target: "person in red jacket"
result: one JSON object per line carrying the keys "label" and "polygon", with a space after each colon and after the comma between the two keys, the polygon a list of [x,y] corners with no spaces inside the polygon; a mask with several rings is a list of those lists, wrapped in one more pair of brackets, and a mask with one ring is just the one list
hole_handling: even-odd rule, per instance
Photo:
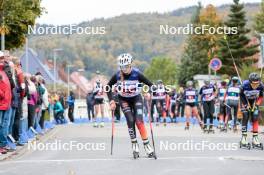
{"label": "person in red jacket", "polygon": [[0,52],[0,154],[3,154],[10,150],[7,145],[8,141],[7,143],[8,128],[9,120],[10,113],[9,115],[10,110],[12,94],[11,96],[11,87],[8,76],[7,75],[5,71],[6,64],[5,63],[4,56],[3,52]]}

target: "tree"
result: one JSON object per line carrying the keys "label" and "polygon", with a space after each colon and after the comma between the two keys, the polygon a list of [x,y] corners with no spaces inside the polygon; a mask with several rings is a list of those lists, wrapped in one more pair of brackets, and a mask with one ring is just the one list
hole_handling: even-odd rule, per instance
{"label": "tree", "polygon": [[148,66],[145,70],[145,74],[150,80],[155,81],[159,80],[160,78],[166,84],[172,85],[176,83],[177,67],[176,63],[172,59],[163,57],[154,57],[151,62],[149,68]]}
{"label": "tree", "polygon": [[[213,5],[209,4],[205,9],[201,11],[201,13],[199,17],[200,19],[199,24],[200,22],[200,25],[208,26],[207,29],[212,28],[216,31],[217,28],[222,26],[222,20],[218,15],[216,9]],[[204,34],[197,36],[201,40],[203,41],[204,45],[203,47],[208,51],[208,64],[213,57],[217,56],[218,42],[221,36],[221,34],[216,33],[218,32],[212,33],[211,33],[208,31],[206,31],[205,34]]]}
{"label": "tree", "polygon": [[[178,78],[179,84],[184,85],[187,81],[192,79],[195,74],[204,74],[208,72],[208,66],[210,59],[214,56],[217,46],[216,44],[219,38],[218,34],[210,34],[208,31],[203,34],[193,34],[188,37],[182,58],[182,63],[181,64]],[[215,7],[213,5],[209,5],[203,10],[202,7],[200,3],[199,3],[193,17],[191,21],[195,27],[202,27],[202,25],[216,28],[222,25],[222,22],[219,16],[217,15]]]}
{"label": "tree", "polygon": [[43,10],[40,6],[41,1],[39,0],[18,0],[20,1],[14,0],[0,0],[0,19],[1,21],[0,32],[3,32],[6,36],[5,35],[6,43],[6,49],[10,49],[20,47],[25,41],[25,35],[27,34],[28,30],[28,26],[33,26],[35,23],[35,19],[40,16]]}
{"label": "tree", "polygon": [[259,13],[257,14],[254,20],[255,24],[254,25],[254,29],[259,33],[264,33],[264,0],[262,0],[261,5],[261,9]]}
{"label": "tree", "polygon": [[258,52],[258,48],[257,50],[258,45],[249,45],[250,40],[247,36],[247,35],[250,31],[250,29],[246,28],[246,24],[247,22],[244,9],[244,5],[239,3],[239,0],[234,0],[234,4],[231,5],[230,11],[229,18],[224,24],[228,27],[237,27],[237,33],[235,34],[229,34],[222,38],[219,43],[220,45],[219,54],[221,61],[222,59],[223,66],[220,72],[223,72],[232,75],[236,74],[235,67],[234,69],[232,58],[227,45],[226,40],[230,46],[230,50],[233,56],[238,67],[239,68],[241,68],[243,62],[244,63],[245,63],[249,61],[251,62],[250,58]]}

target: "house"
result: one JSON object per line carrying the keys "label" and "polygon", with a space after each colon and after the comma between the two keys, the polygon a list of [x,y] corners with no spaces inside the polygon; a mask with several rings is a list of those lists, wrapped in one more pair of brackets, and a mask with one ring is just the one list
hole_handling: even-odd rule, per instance
{"label": "house", "polygon": [[[40,72],[45,80],[45,81],[47,84],[51,84],[55,82],[55,80],[54,71],[50,69],[47,65],[43,64],[38,55],[33,49],[28,49],[28,54],[26,54],[26,51],[20,58],[20,59],[23,71],[29,73],[33,75],[37,73],[38,72]],[[56,78],[56,82],[58,82],[59,78]],[[59,73],[55,73],[56,75],[56,77],[58,77],[57,74]],[[27,65],[28,62],[28,67]]]}

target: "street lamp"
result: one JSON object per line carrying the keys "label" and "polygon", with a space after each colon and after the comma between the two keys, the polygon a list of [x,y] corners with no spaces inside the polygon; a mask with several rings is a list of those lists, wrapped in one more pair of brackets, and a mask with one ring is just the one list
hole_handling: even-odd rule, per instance
{"label": "street lamp", "polygon": [[70,93],[69,81],[70,83],[70,74],[69,76],[70,72],[70,68],[75,66],[73,65],[67,65],[67,76],[68,90],[68,97]]}
{"label": "street lamp", "polygon": [[[76,71],[79,72],[79,75],[80,73],[86,71],[83,69],[79,69]],[[81,98],[80,91],[81,87],[80,86],[78,91],[79,99]]]}
{"label": "street lamp", "polygon": [[56,71],[56,67],[57,53],[58,52],[64,50],[61,48],[57,48],[53,49],[53,60],[54,66],[53,64],[54,68],[54,89],[53,89],[55,93],[56,91],[56,82],[57,78],[56,74],[57,76]]}

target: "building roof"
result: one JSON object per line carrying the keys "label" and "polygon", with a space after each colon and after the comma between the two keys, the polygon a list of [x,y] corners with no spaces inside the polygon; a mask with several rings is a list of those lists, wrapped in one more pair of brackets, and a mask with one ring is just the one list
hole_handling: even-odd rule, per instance
{"label": "building roof", "polygon": [[39,57],[36,52],[32,49],[28,49],[28,70],[25,69],[27,69],[26,62],[27,64],[26,51],[20,58],[20,59],[23,71],[32,74],[36,74],[34,73],[40,72],[42,75],[46,83],[49,84],[54,83],[55,78],[54,75],[53,70],[50,70],[47,65],[45,65],[41,62]]}

